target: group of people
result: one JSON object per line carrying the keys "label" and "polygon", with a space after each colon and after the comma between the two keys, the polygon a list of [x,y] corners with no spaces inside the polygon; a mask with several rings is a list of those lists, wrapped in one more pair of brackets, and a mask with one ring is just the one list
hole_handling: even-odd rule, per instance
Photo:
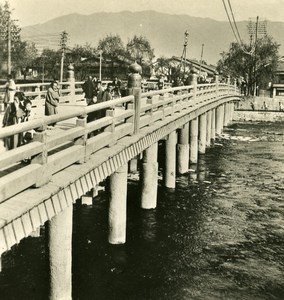
{"label": "group of people", "polygon": [[[25,122],[29,120],[31,113],[32,103],[30,99],[22,92],[17,90],[16,84],[14,79],[12,75],[8,75],[7,81],[5,85],[5,90],[4,103],[5,111],[2,122],[2,126],[5,127]],[[45,115],[52,115],[58,112],[57,108],[59,104],[59,99],[60,95],[57,81],[53,81],[47,91],[45,102]],[[16,134],[8,137],[4,139],[4,145],[7,150],[10,150],[25,144],[29,143],[32,139],[32,132],[26,132],[24,133]]]}
{"label": "group of people", "polygon": [[[102,82],[95,77],[93,78],[89,75],[86,79],[82,86],[83,92],[84,92],[87,105],[90,105],[107,101],[117,98],[121,98],[121,81],[115,76],[113,81],[107,84],[107,88],[103,89]],[[93,112],[88,115],[87,121],[90,122],[105,116],[105,109]]]}
{"label": "group of people", "polygon": [[[5,127],[28,121],[31,112],[32,102],[24,94],[24,93],[16,90],[16,85],[12,75],[9,75],[7,81],[5,85],[5,94],[4,101],[5,111],[2,122],[2,126]],[[27,132],[24,134],[22,133],[10,136],[4,139],[4,144],[6,149],[10,150],[14,148],[18,147],[29,142],[31,138],[31,134]]]}

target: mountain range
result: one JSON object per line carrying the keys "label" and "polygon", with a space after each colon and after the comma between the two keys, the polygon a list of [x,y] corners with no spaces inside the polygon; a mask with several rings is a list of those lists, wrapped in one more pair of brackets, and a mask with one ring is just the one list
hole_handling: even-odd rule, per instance
{"label": "mountain range", "polygon": [[[147,37],[155,51],[156,57],[163,56],[170,57],[174,55],[181,56],[183,49],[185,30],[189,32],[187,52],[187,58],[200,60],[202,44],[204,44],[204,51],[203,58],[207,63],[214,64],[220,59],[220,53],[224,51],[228,51],[230,43],[235,40],[229,23],[224,21],[217,21],[212,19],[193,17],[186,14],[182,15],[167,14],[154,11],[148,11],[134,12],[125,11],[117,13],[107,12],[96,13],[88,15],[74,14],[67,15],[56,18],[42,24],[38,24],[22,28],[22,39],[27,40],[34,41],[38,49],[46,47],[58,49],[59,47],[60,33],[65,30],[68,32],[70,38],[69,43],[71,47],[77,44],[83,45],[88,43],[95,47],[99,40],[110,34],[119,34],[125,44],[131,38],[135,35]],[[284,53],[284,22],[277,22],[267,21],[267,33],[272,36],[280,45],[280,52]],[[248,21],[237,22],[240,35],[244,42],[248,42]]]}

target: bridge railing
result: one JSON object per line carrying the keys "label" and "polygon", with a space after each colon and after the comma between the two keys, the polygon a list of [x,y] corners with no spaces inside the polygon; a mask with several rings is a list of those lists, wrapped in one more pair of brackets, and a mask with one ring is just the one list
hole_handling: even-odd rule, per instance
{"label": "bridge railing", "polygon": [[[212,101],[230,95],[235,95],[236,91],[234,86],[210,84],[196,86],[192,85],[143,93],[139,99],[140,103],[138,112],[134,110],[136,101],[133,95],[88,106],[77,106],[73,110],[51,116],[46,116],[11,126],[0,128],[0,139],[6,140],[10,138],[19,137],[28,131],[33,131],[33,140],[29,143],[1,154],[0,161],[0,203],[31,186],[39,187],[50,181],[52,175],[75,163],[82,163],[88,160],[92,154],[106,147],[110,147],[123,137],[134,134],[142,128],[153,124],[192,106],[201,105],[205,102]],[[87,123],[87,115],[103,110],[105,116]],[[48,125],[58,122],[57,130],[48,130]],[[21,162],[29,157],[31,163],[27,165]]]}

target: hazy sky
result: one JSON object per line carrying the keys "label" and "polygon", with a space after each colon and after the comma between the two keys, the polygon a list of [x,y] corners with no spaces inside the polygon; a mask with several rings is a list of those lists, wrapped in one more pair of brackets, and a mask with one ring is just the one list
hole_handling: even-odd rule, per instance
{"label": "hazy sky", "polygon": [[[161,12],[175,14],[185,14],[198,17],[209,17],[216,20],[227,20],[222,0],[9,0],[11,7],[14,8],[13,17],[19,19],[19,26],[34,25],[32,24],[42,23],[59,16],[74,13],[84,14],[88,15],[97,12],[116,12],[124,10],[136,11],[147,10],[155,10]],[[236,20],[246,20],[258,16],[274,21],[284,21],[284,0],[230,0],[235,16]],[[2,4],[4,0],[0,0]]]}

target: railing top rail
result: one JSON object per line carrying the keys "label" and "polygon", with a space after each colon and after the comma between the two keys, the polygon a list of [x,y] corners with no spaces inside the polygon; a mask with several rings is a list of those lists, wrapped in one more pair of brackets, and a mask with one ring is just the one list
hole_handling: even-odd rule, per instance
{"label": "railing top rail", "polygon": [[168,89],[156,90],[148,92],[142,93],[141,97],[149,97],[165,93],[169,93],[170,92],[186,90],[194,88],[193,87],[193,85],[188,85],[190,86],[184,86],[169,88]]}
{"label": "railing top rail", "polygon": [[104,109],[113,107],[124,103],[133,102],[135,96],[131,95],[122,98],[111,100],[104,102],[88,106],[82,106],[76,105],[76,111],[57,114],[49,116],[45,116],[40,118],[34,119],[27,122],[20,123],[15,125],[8,126],[0,129],[0,138],[2,138],[30,130],[46,126],[50,124],[70,119],[75,117],[87,115],[88,113]]}

